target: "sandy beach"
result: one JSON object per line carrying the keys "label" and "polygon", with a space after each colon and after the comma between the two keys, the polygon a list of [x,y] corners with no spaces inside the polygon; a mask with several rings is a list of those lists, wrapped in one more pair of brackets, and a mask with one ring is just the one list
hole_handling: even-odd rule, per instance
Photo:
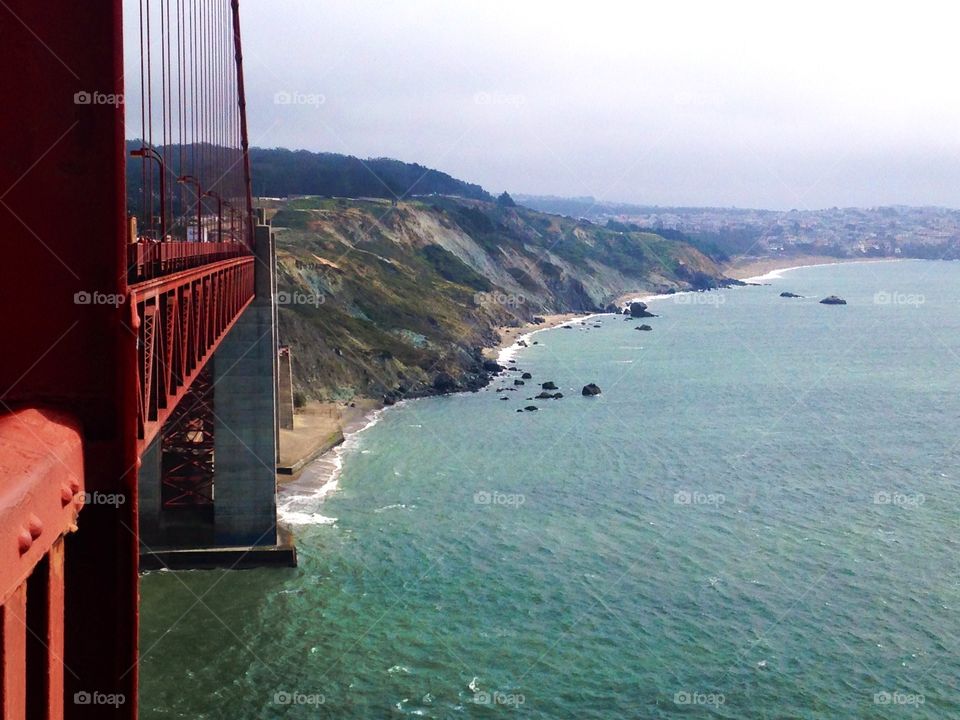
{"label": "sandy beach", "polygon": [[724,274],[734,279],[745,280],[765,275],[773,271],[820,265],[860,262],[868,262],[893,260],[895,258],[878,258],[874,259],[852,258],[839,258],[828,256],[821,256],[811,255],[809,256],[774,257],[745,257],[737,258],[721,268]]}
{"label": "sandy beach", "polygon": [[357,398],[349,403],[324,402],[312,401],[294,414],[294,430],[280,429],[280,456],[278,467],[285,469],[278,474],[278,480],[282,485],[298,478],[302,470],[340,444],[353,432],[367,424],[375,412],[383,408],[382,401],[368,398]]}
{"label": "sandy beach", "polygon": [[532,332],[556,327],[570,321],[587,317],[590,313],[566,313],[564,314],[543,315],[545,321],[539,324],[529,323],[516,327],[502,326],[497,328],[501,338],[500,343],[495,346],[484,348],[483,352],[485,359],[498,359],[504,350],[513,346],[519,338]]}

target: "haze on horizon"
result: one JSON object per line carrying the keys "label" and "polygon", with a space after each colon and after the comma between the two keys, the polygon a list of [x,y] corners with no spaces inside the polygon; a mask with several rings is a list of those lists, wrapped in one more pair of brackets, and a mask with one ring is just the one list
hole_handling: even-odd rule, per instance
{"label": "haze on horizon", "polygon": [[[243,0],[244,53],[251,144],[396,158],[436,168],[496,192],[585,196],[646,204],[756,207],[777,209],[898,204],[960,207],[960,94],[954,76],[960,53],[954,36],[958,10],[921,1],[900,12],[867,3],[646,3],[494,2],[421,0],[388,4],[357,0]],[[127,16],[128,37],[136,20]]]}

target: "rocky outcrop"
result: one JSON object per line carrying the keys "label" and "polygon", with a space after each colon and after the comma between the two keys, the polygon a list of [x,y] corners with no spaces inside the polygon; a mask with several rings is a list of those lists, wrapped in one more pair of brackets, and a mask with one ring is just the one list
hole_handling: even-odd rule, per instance
{"label": "rocky outcrop", "polygon": [[845,300],[835,295],[831,295],[821,300],[819,304],[832,305],[846,305],[847,303]]}
{"label": "rocky outcrop", "polygon": [[547,390],[557,390],[558,388],[554,381],[548,381],[541,384],[542,389]]}
{"label": "rocky outcrop", "polygon": [[444,372],[439,372],[434,378],[432,385],[437,392],[444,393],[454,392],[458,387],[456,380],[448,373]]}
{"label": "rocky outcrop", "polygon": [[786,292],[781,292],[779,296],[782,298],[802,298],[803,296],[790,292],[784,291]]}
{"label": "rocky outcrop", "polygon": [[644,331],[652,331],[653,327],[647,324],[643,324],[641,325],[636,327],[635,330]]}
{"label": "rocky outcrop", "polygon": [[630,302],[629,311],[631,318],[636,318],[657,317],[648,311],[648,307],[646,303],[639,301]]}
{"label": "rocky outcrop", "polygon": [[601,394],[601,389],[597,385],[593,383],[589,383],[583,387],[582,392],[582,396],[595,396]]}
{"label": "rocky outcrop", "polygon": [[280,338],[293,349],[294,390],[311,399],[347,401],[355,395],[380,398],[403,383],[408,398],[478,388],[509,364],[483,359],[480,348],[498,345],[498,327],[544,322],[547,315],[571,312],[617,311],[610,300],[642,288],[689,288],[710,276],[716,286],[724,278],[715,264],[687,243],[642,231],[617,231],[519,207],[445,196],[432,196],[411,201],[311,198],[262,201],[276,237],[278,290],[307,301],[278,306]]}

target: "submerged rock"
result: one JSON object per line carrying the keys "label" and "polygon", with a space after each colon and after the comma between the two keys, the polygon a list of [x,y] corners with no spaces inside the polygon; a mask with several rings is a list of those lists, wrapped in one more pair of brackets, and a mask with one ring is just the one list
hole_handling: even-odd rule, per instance
{"label": "submerged rock", "polygon": [[647,324],[643,324],[641,325],[636,327],[635,330],[644,331],[652,331],[653,328],[649,325]]}
{"label": "submerged rock", "polygon": [[558,388],[554,381],[548,381],[541,384],[542,389],[547,390],[557,390]]}
{"label": "submerged rock", "polygon": [[516,380],[516,379],[513,381],[515,386],[521,386],[525,384],[523,380]]}
{"label": "submerged rock", "polygon": [[821,300],[819,304],[836,305],[845,305],[847,304],[845,300],[835,295],[831,295]]}
{"label": "submerged rock", "polygon": [[593,396],[601,394],[601,389],[597,385],[593,383],[589,383],[583,387],[582,392],[582,396]]}
{"label": "submerged rock", "polygon": [[790,292],[785,291],[785,292],[780,293],[780,297],[785,298],[802,298],[803,296]]}
{"label": "submerged rock", "polygon": [[543,391],[534,397],[534,399],[551,399],[554,397],[553,394],[549,393],[550,392]]}

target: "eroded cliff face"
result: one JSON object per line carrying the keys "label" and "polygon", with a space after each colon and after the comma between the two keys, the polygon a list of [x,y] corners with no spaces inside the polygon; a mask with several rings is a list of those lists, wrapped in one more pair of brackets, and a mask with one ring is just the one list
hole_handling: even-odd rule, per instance
{"label": "eroded cliff face", "polygon": [[433,197],[411,202],[317,199],[263,202],[277,237],[280,337],[293,348],[295,391],[308,398],[345,400],[354,395],[396,398],[451,390],[479,387],[487,381],[480,349],[498,342],[497,326],[517,325],[554,312],[597,311],[623,293],[713,287],[725,281],[716,265],[692,247],[648,233],[622,233],[573,219],[492,203],[444,197]]}

